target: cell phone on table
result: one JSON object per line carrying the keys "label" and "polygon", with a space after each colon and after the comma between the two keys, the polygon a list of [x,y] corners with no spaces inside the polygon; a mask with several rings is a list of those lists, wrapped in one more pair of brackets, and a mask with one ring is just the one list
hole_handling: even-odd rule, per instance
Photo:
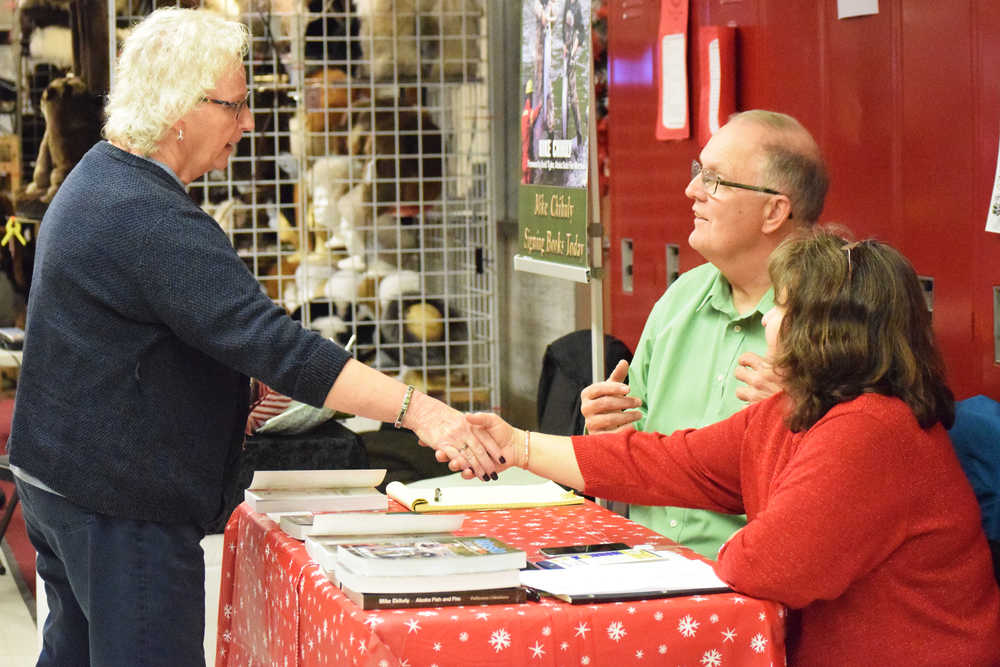
{"label": "cell phone on table", "polygon": [[578,554],[612,551],[625,550],[631,548],[624,543],[619,542],[611,543],[582,544],[561,546],[551,546],[543,547],[539,549],[540,554],[550,557],[555,556]]}

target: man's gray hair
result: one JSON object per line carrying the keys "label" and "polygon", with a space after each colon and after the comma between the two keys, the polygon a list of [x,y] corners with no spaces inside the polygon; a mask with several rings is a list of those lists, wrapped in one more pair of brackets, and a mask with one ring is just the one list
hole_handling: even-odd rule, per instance
{"label": "man's gray hair", "polygon": [[107,119],[103,130],[105,138],[130,150],[146,156],[156,153],[158,142],[175,122],[198,104],[206,94],[229,69],[241,63],[249,48],[249,33],[244,25],[208,10],[165,8],[156,10],[135,26],[122,47],[105,110]]}
{"label": "man's gray hair", "polygon": [[806,128],[796,119],[786,114],[765,110],[749,110],[732,115],[729,122],[737,120],[753,123],[770,130],[769,137],[762,146],[764,162],[762,173],[766,184],[788,196],[791,201],[793,219],[805,224],[811,224],[817,221],[823,209],[825,198],[829,185],[827,170],[818,145]]}

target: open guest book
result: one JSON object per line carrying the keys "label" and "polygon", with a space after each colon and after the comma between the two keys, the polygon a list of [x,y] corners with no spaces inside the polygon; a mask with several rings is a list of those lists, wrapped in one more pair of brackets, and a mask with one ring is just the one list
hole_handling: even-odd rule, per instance
{"label": "open guest book", "polygon": [[566,490],[554,482],[547,481],[537,484],[522,484],[508,485],[486,484],[434,488],[426,486],[406,485],[399,482],[390,482],[385,489],[388,496],[415,512],[479,510],[524,508],[531,507],[582,504],[585,499],[571,490]]}
{"label": "open guest book", "polygon": [[388,510],[387,496],[374,488],[382,482],[386,473],[385,469],[343,470],[300,470],[256,471],[249,487],[245,491],[245,501],[255,512],[298,512]]}

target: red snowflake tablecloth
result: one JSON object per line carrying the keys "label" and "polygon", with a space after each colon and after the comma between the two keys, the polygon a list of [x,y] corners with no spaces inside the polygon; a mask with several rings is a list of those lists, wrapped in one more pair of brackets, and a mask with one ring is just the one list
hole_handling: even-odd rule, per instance
{"label": "red snowflake tablecloth", "polygon": [[[451,665],[537,665],[541,666],[594,665],[689,665],[699,667],[745,665],[784,666],[784,607],[733,593],[587,605],[572,605],[550,599],[523,604],[364,611],[344,597],[307,554],[302,543],[285,535],[273,521],[240,505],[227,525],[223,555],[216,666],[358,665],[424,667]],[[588,501],[585,505],[466,513],[462,535],[488,534],[526,550],[530,561],[539,557],[536,549],[543,545],[608,542],[666,545],[663,537]]]}

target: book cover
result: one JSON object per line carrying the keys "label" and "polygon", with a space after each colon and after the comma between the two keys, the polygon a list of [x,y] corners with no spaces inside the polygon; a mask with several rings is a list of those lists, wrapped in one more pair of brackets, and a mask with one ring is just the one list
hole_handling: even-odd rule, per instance
{"label": "book cover", "polygon": [[467,572],[484,572],[508,569],[517,570],[526,566],[526,553],[509,546],[494,538],[485,536],[451,536],[447,537],[422,539],[417,541],[375,540],[354,544],[340,544],[337,548],[337,568],[341,565],[358,574],[371,575],[405,576],[448,574]]}
{"label": "book cover", "polygon": [[295,513],[291,514],[284,514],[279,519],[279,526],[285,533],[294,538],[300,540],[304,540],[311,532],[313,525],[314,518],[314,513]]}
{"label": "book cover", "polygon": [[526,601],[526,592],[523,588],[517,587],[464,591],[394,594],[372,593],[360,593],[345,587],[341,590],[350,600],[364,610],[404,608],[494,604],[518,604]]}
{"label": "book cover", "polygon": [[357,536],[432,533],[449,533],[459,530],[466,516],[459,514],[422,515],[407,512],[327,512],[325,513],[305,513],[287,514],[280,517],[279,526],[290,536],[300,540],[308,536],[327,535],[353,535]]}
{"label": "book cover", "polygon": [[[320,565],[325,571],[333,571],[337,564],[337,547],[342,544],[358,544],[373,539],[371,535],[318,535],[314,536],[306,536],[304,540],[305,549],[312,559]],[[444,533],[440,534],[432,534],[421,533],[409,535],[405,534],[393,535],[392,539],[400,542],[452,537],[451,534]]]}
{"label": "book cover", "polygon": [[334,570],[327,574],[340,586],[362,593],[399,594],[426,593],[434,593],[520,587],[519,570],[509,569],[483,572],[472,572],[414,576],[394,576],[364,575],[353,572],[341,564],[337,564]]}
{"label": "book cover", "polygon": [[256,513],[281,512],[387,510],[389,498],[375,488],[385,478],[385,469],[365,470],[256,471],[249,487],[245,492],[245,501]]}
{"label": "book cover", "polygon": [[387,495],[414,512],[423,512],[502,509],[579,504],[584,503],[584,498],[571,490],[565,490],[553,481],[537,484],[459,486],[443,488],[434,488],[423,486],[406,485],[399,482],[390,482],[386,488]]}

